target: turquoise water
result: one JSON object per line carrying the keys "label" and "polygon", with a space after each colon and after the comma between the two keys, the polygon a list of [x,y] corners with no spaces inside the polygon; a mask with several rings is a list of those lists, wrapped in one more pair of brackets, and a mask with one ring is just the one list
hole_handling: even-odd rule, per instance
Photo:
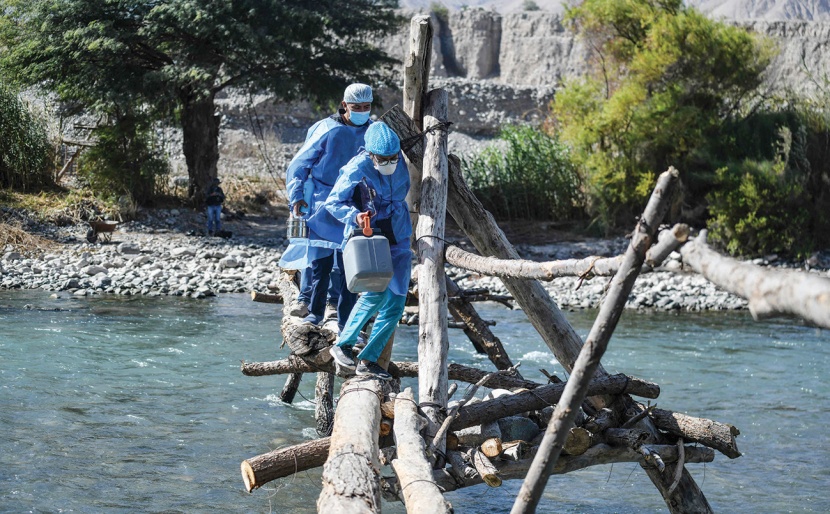
{"label": "turquoise water", "polygon": [[[244,491],[238,464],[246,458],[314,437],[313,380],[304,379],[294,405],[282,405],[277,398],[285,377],[244,377],[239,370],[240,361],[266,361],[286,356],[286,349],[279,349],[279,314],[276,306],[252,303],[247,295],[223,295],[210,299],[93,297],[88,299],[50,298],[48,293],[3,291],[0,300],[0,512],[314,512],[320,485],[319,469],[274,482],[251,494]],[[626,313],[602,362],[610,372],[624,372],[659,383],[663,389],[657,406],[737,425],[741,432],[737,442],[744,456],[732,461],[718,453],[713,463],[688,467],[717,512],[830,512],[830,452],[827,447],[825,426],[830,422],[830,334],[786,320],[755,322],[745,313]],[[637,464],[616,464],[551,478],[539,512],[598,513],[667,512],[661,498]],[[494,329],[527,378],[542,380],[541,368],[564,376],[521,312],[488,305],[479,307],[484,317],[499,321]],[[511,481],[496,489],[479,486],[447,495],[458,513],[508,512],[521,482]],[[473,354],[461,331],[451,331],[452,361],[487,366],[488,362]],[[416,357],[417,327],[404,327],[396,340],[395,359],[410,360]],[[594,311],[566,313],[583,338],[589,330]],[[384,504],[384,512],[404,512],[401,504]]]}

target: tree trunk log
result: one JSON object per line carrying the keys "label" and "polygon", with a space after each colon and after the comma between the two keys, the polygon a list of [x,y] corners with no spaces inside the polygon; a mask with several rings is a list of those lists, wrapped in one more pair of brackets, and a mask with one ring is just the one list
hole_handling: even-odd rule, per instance
{"label": "tree trunk log", "polygon": [[482,451],[474,448],[472,456],[473,465],[484,483],[491,487],[499,487],[502,483],[502,479],[499,477],[498,470]]}
{"label": "tree trunk log", "polygon": [[750,312],[756,320],[777,315],[797,316],[818,327],[830,328],[830,279],[806,272],[767,270],[759,266],[723,256],[710,249],[706,243],[706,231],[702,231],[694,241],[685,244],[680,251],[684,262],[711,282],[724,289],[748,300]]}
{"label": "tree trunk log", "polygon": [[323,468],[322,480],[323,486],[317,502],[317,511],[325,513],[379,513],[381,508],[379,475],[378,443],[382,389],[378,380],[357,378],[344,382],[335,416],[328,458]]}
{"label": "tree trunk log", "polygon": [[[432,47],[433,32],[429,15],[418,15],[411,18],[410,29],[410,41],[409,54],[405,63],[403,97],[403,110],[411,119],[418,132],[422,131],[423,102],[428,88]],[[411,212],[410,216],[413,227],[417,227],[420,204],[422,172],[422,164],[420,160],[409,162],[410,189],[406,196],[406,200]],[[423,154],[423,139],[416,137],[410,142],[401,138],[402,146],[412,144],[418,148],[417,153]]]}
{"label": "tree trunk log", "polygon": [[[299,372],[307,373],[312,372],[334,372],[335,368],[330,355],[326,352],[322,352],[312,358],[302,358],[292,355],[287,358],[276,361],[249,363],[243,362],[241,366],[242,373],[247,376],[264,376],[284,374]],[[448,379],[474,384],[486,376],[489,372],[451,362],[448,366]],[[534,389],[543,385],[534,382],[508,375],[497,375],[488,381],[487,387],[507,389]],[[404,361],[390,362],[389,371],[396,378],[418,376],[420,367],[417,363]]]}
{"label": "tree trunk log", "polygon": [[294,273],[283,272],[278,274],[278,285],[284,304],[281,330],[284,344],[287,344],[293,353],[300,356],[316,353],[330,346],[336,338],[336,333],[322,327],[304,325],[301,318],[290,315],[289,310],[291,304],[299,294],[298,286],[294,281]]}
{"label": "tree trunk log", "polygon": [[316,402],[315,411],[316,429],[318,436],[323,437],[331,435],[333,425],[334,415],[333,397],[334,377],[333,373],[323,372],[318,372],[315,393]]}
{"label": "tree trunk log", "polygon": [[485,441],[480,445],[479,449],[486,457],[491,458],[496,458],[502,453],[503,449],[502,442],[500,438],[490,438]]}
{"label": "tree trunk log", "polygon": [[674,186],[678,179],[679,173],[673,167],[659,177],[655,188],[635,231],[619,271],[613,278],[594,324],[574,366],[562,397],[557,405],[538,452],[512,508],[511,514],[524,514],[534,512],[570,429],[574,426],[574,419],[588,392],[589,383],[595,374],[622,312],[635,280],[644,261],[646,252],[656,236],[656,231],[668,208]]}
{"label": "tree trunk log", "polygon": [[[447,358],[449,345],[447,329],[447,300],[446,279],[444,271],[444,234],[447,197],[447,130],[443,129],[426,133],[421,190],[421,204],[416,234],[419,259],[418,293],[420,322],[419,327],[418,359],[421,370],[419,377],[419,405],[431,423],[427,430],[429,437],[434,436],[443,419],[443,412],[447,405],[448,376],[447,371]],[[446,91],[438,89],[429,92],[424,118],[425,125],[432,126],[447,121],[448,96]],[[445,453],[445,444],[443,440],[436,445],[438,452]]]}
{"label": "tree trunk log", "polygon": [[[561,456],[553,470],[553,474],[564,474],[597,465],[631,462],[644,463],[643,456],[630,448],[624,447],[614,447],[603,444],[599,444],[588,449],[584,454],[577,456]],[[498,461],[494,463],[499,477],[503,480],[516,479],[523,479],[532,462],[532,457],[517,461]],[[435,482],[446,492],[483,483],[482,477],[477,474],[464,480],[461,484],[446,470],[442,469],[434,471]],[[714,458],[714,451],[706,447],[685,446],[686,463],[693,463],[712,462]],[[661,445],[650,447],[659,452],[665,462],[675,462],[677,458],[677,447],[673,445]],[[533,454],[538,448],[533,448],[530,453]]]}
{"label": "tree trunk log", "polygon": [[292,373],[286,380],[286,382],[280,394],[280,400],[285,403],[290,404],[292,403],[300,384],[302,377],[302,373]]}
{"label": "tree trunk log", "polygon": [[650,415],[656,426],[662,430],[683,438],[688,441],[693,441],[715,449],[732,459],[742,456],[737,447],[735,436],[741,433],[735,426],[706,419],[694,417],[662,409],[654,408]]}
{"label": "tree trunk log", "polygon": [[449,513],[453,511],[449,504],[445,501],[441,492],[433,481],[432,467],[425,455],[425,443],[419,432],[425,422],[417,412],[412,391],[408,388],[397,396],[395,403],[395,417],[394,432],[398,458],[392,461],[392,465],[398,478],[408,513],[417,514]]}
{"label": "tree trunk log", "polygon": [[[555,261],[541,262],[519,259],[501,259],[476,255],[451,244],[446,250],[446,259],[449,264],[469,270],[492,276],[550,281],[558,278],[575,276],[588,279],[594,276],[611,276],[617,273],[623,260],[622,256],[606,258],[593,256],[580,259],[567,259]],[[659,242],[646,253],[645,263],[641,268],[641,272],[651,271],[662,263],[668,255],[687,240],[689,229],[687,225],[679,224],[670,229],[661,231],[658,238]]]}
{"label": "tree trunk log", "polygon": [[330,445],[330,438],[326,437],[266,453],[243,461],[241,465],[242,477],[246,490],[250,492],[273,480],[287,476],[295,473],[322,466],[326,461]]}
{"label": "tree trunk log", "polygon": [[[539,409],[558,403],[567,385],[567,381],[559,384],[551,384],[528,391],[500,397],[480,402],[461,408],[455,421],[451,424],[450,429],[454,431],[525,412]],[[659,385],[624,375],[619,374],[597,378],[589,383],[588,392],[591,396],[600,395],[618,395],[627,393],[650,398],[656,398],[659,394]]]}
{"label": "tree trunk log", "polygon": [[506,369],[514,367],[500,340],[495,336],[484,321],[479,315],[470,301],[465,297],[460,295],[461,291],[457,285],[450,277],[446,277],[447,287],[447,294],[458,297],[448,303],[449,312],[456,318],[465,324],[464,332],[473,343],[484,350],[497,369]]}
{"label": "tree trunk log", "polygon": [[254,291],[251,291],[251,297],[252,301],[262,303],[279,304],[283,303],[282,299],[278,294],[274,294]]}
{"label": "tree trunk log", "polygon": [[593,438],[591,432],[581,427],[573,427],[569,432],[564,442],[562,451],[567,455],[580,455],[586,452],[593,444]]}

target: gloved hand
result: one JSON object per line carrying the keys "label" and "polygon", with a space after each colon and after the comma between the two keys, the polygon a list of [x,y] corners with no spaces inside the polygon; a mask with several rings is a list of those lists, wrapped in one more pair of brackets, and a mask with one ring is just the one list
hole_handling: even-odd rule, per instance
{"label": "gloved hand", "polygon": [[307,208],[308,206],[308,202],[307,204],[305,200],[298,200],[293,206],[292,210],[295,217],[300,217],[304,214],[301,212],[301,208]]}
{"label": "gloved hand", "polygon": [[369,211],[365,212],[361,212],[356,215],[356,221],[357,225],[363,229],[364,236],[369,237],[372,235],[372,231],[370,223],[372,213]]}

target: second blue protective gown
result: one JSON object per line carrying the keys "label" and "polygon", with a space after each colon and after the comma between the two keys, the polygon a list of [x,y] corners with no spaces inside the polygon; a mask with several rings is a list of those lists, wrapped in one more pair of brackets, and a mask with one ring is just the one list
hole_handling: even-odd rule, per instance
{"label": "second blue protective gown", "polygon": [[371,226],[376,229],[388,219],[391,224],[392,232],[396,241],[391,247],[391,251],[394,273],[388,289],[395,295],[406,296],[410,283],[412,253],[410,247],[410,238],[412,231],[409,210],[405,199],[410,186],[409,172],[402,157],[399,153],[399,161],[394,173],[390,175],[382,175],[376,170],[368,153],[364,149],[344,166],[325,204],[327,211],[346,227],[340,235],[344,246],[348,237],[356,227],[356,216],[361,210],[355,203],[355,190],[363,178],[375,192],[374,203],[377,213],[371,220]]}

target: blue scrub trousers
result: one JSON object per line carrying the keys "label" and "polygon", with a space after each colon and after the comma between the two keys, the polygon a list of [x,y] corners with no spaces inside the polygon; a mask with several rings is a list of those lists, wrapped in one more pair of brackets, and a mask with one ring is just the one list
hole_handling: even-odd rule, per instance
{"label": "blue scrub trousers", "polygon": [[341,331],[350,315],[357,300],[357,295],[348,290],[340,272],[335,277],[332,271],[336,253],[338,270],[344,269],[342,252],[336,249],[332,254],[318,259],[313,262],[311,268],[311,293],[309,305],[309,311],[319,319],[324,318],[327,293],[333,282],[338,290],[337,307],[338,325]]}
{"label": "blue scrub trousers", "polygon": [[376,363],[381,354],[401,319],[405,306],[406,296],[396,295],[388,288],[383,292],[377,293],[371,292],[362,294],[353,309],[346,324],[341,333],[338,346],[351,348],[356,344],[358,335],[363,326],[377,313],[377,317],[375,321],[367,344],[357,357],[367,361]]}
{"label": "blue scrub trousers", "polygon": [[[343,278],[339,268],[335,263],[330,274],[330,282],[328,290],[327,304],[336,306],[339,302],[340,292],[344,285],[342,284]],[[301,271],[300,292],[298,296],[298,301],[307,305],[310,304],[312,289],[312,268],[309,266]]]}

